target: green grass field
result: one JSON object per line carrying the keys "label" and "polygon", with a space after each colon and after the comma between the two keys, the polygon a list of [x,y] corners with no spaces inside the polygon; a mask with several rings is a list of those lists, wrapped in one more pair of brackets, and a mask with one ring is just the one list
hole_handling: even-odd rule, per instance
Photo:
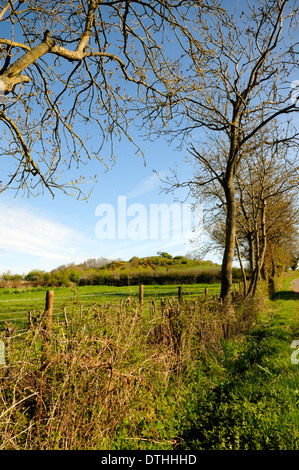
{"label": "green grass field", "polygon": [[[80,286],[73,288],[66,287],[48,288],[13,288],[0,290],[0,330],[3,329],[4,324],[8,321],[22,328],[26,328],[28,311],[42,311],[45,307],[46,290],[54,290],[55,294],[54,303],[54,314],[61,314],[64,306],[68,309],[72,309],[74,302],[78,305],[82,305],[83,309],[87,309],[95,303],[100,304],[108,302],[117,302],[128,297],[138,299],[139,297],[139,286],[122,286],[122,287],[98,285],[93,285],[89,286]],[[178,285],[149,285],[144,287],[144,302],[178,296]],[[183,297],[189,299],[204,294],[207,287],[209,295],[215,295],[220,293],[220,283],[212,284],[197,284],[183,285]]]}

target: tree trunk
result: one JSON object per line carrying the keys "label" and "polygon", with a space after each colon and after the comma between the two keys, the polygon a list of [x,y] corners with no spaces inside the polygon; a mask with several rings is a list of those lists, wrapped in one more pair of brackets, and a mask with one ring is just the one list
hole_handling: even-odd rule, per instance
{"label": "tree trunk", "polygon": [[236,236],[235,240],[238,256],[240,266],[242,274],[243,282],[243,293],[244,297],[246,296],[247,288],[247,283],[246,274],[242,260],[240,248],[237,236]]}
{"label": "tree trunk", "polygon": [[233,175],[223,181],[223,186],[225,194],[226,200],[227,209],[226,222],[226,230],[225,247],[222,264],[221,277],[221,291],[220,296],[223,301],[226,302],[230,301],[231,297],[232,285],[232,267],[234,255],[235,247],[236,219],[236,205],[234,187],[233,179]]}
{"label": "tree trunk", "polygon": [[[256,255],[256,263],[254,271],[252,277],[250,286],[248,291],[248,295],[254,296],[256,292],[257,286],[260,279],[262,267],[263,267],[265,256],[267,245],[266,221],[266,204],[265,200],[262,200],[261,217],[261,241],[258,243]],[[257,232],[256,237],[258,241],[259,236],[258,229]]]}
{"label": "tree trunk", "polygon": [[253,256],[254,250],[254,242],[253,237],[251,232],[248,237],[247,237],[249,249],[249,259],[250,273],[252,276],[254,269],[254,254]]}

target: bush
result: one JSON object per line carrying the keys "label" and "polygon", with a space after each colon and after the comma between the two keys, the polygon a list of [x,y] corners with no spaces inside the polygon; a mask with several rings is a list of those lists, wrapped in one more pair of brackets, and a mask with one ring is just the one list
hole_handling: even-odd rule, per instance
{"label": "bush", "polygon": [[[184,269],[147,270],[133,270],[115,271],[101,270],[95,273],[88,275],[81,276],[79,280],[79,285],[108,285],[112,286],[145,285],[160,285],[183,284],[206,283],[215,283],[221,281],[221,274],[220,269],[215,269],[203,270],[199,268],[188,269]],[[240,279],[236,271],[234,274],[234,282],[238,282]]]}
{"label": "bush", "polygon": [[37,449],[54,450],[173,449],[178,435],[178,417],[185,414],[185,381],[187,390],[193,382],[193,370],[202,353],[221,350],[221,340],[234,332],[239,327],[234,318],[226,318],[217,302],[204,303],[200,300],[185,303],[169,300],[160,306],[156,305],[154,313],[143,311],[138,303],[129,300],[115,304],[108,303],[99,307],[95,305],[81,315],[75,310],[65,323],[56,315],[51,333],[51,344],[46,357],[42,348],[43,334],[43,316],[32,320],[31,327],[22,340],[11,345],[8,366],[0,366],[2,400],[0,404],[0,450],[31,450]]}

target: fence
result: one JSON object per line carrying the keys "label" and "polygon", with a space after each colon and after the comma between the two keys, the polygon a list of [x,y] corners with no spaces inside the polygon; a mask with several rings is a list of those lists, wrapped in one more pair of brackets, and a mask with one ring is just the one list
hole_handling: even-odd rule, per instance
{"label": "fence", "polygon": [[[52,324],[54,316],[60,316],[67,329],[69,325],[68,313],[66,306],[54,308],[54,291],[47,291],[43,310],[39,309],[38,313],[39,319],[37,320],[36,311],[30,310],[16,313],[26,313],[26,316],[0,319],[0,364],[9,364],[9,353],[12,339],[19,341],[25,338],[26,331],[32,327],[35,321],[40,321],[42,336],[41,344],[43,361],[45,363],[48,357],[48,352],[50,348]],[[144,293],[144,285],[139,285],[138,300],[135,296],[135,302],[139,303],[140,312],[146,312],[153,318],[159,310],[162,316],[167,309],[167,298],[160,298],[160,305],[157,304],[157,299],[149,299],[145,300]],[[201,294],[204,298],[219,299],[219,291],[217,294],[214,290],[211,296],[207,287],[196,297],[199,298]],[[90,308],[89,303],[83,304],[77,303],[77,313],[79,308],[79,315],[82,320],[84,309]],[[179,303],[183,302],[184,298],[182,286],[178,286],[177,295],[177,299]],[[240,285],[234,284],[233,297],[240,288]],[[128,303],[132,301],[128,296],[126,302]],[[72,297],[66,297],[63,299],[69,299]],[[110,306],[115,304],[109,302]],[[1,336],[5,340],[1,341]],[[35,299],[26,299],[31,301]],[[60,301],[63,298],[59,297]]]}
{"label": "fence", "polygon": [[[79,303],[81,314],[95,304],[107,302],[108,295],[113,299],[109,303],[118,302],[120,298],[124,299],[131,298],[139,298],[139,303],[150,308],[151,303],[153,298],[176,297],[181,301],[186,297],[190,299],[194,297],[203,296],[219,296],[220,292],[219,288],[213,288],[203,287],[199,285],[197,290],[191,292],[186,288],[181,285],[177,287],[177,291],[170,292],[172,285],[167,293],[161,293],[156,294],[155,287],[152,291],[152,286],[147,286],[145,290],[143,285],[139,285],[139,291],[130,293],[106,292],[86,294],[79,295],[77,300],[72,296],[57,296],[53,310],[53,316],[66,316],[66,305],[69,301]],[[44,311],[45,307],[45,298],[12,299],[0,300],[0,332],[7,322],[17,327],[19,331],[23,331],[27,330],[31,323],[33,316]],[[241,289],[241,285],[235,283],[232,295]],[[21,308],[13,307],[21,302]]]}
{"label": "fence", "polygon": [[[30,315],[34,315],[34,312],[43,311],[45,303],[45,297],[41,298],[13,299],[0,300],[0,331],[6,322],[12,323],[14,325],[19,327],[17,329],[26,330],[29,322],[30,324]],[[111,302],[118,301],[119,298],[138,297],[138,292],[117,294],[115,291],[111,292],[106,291],[99,294],[84,294],[78,295],[78,302],[79,300],[81,310],[89,308],[96,302],[102,303],[104,299],[111,298]],[[55,300],[55,304],[53,308],[53,315],[62,315],[65,308],[65,304],[76,301],[73,296],[57,296]],[[143,286],[139,286],[139,298],[140,302],[145,303],[144,295],[152,292],[150,288],[145,292]],[[182,289],[180,288],[181,295],[182,295]],[[200,295],[199,291],[196,295]]]}
{"label": "fence", "polygon": [[[12,324],[20,331],[26,331],[30,325],[32,318],[37,312],[41,312],[45,310],[45,297],[41,298],[15,299],[0,300],[0,332],[4,328],[6,323]],[[129,293],[131,294],[123,293],[118,294],[115,292],[103,292],[99,294],[82,294],[78,296],[78,300],[74,300],[74,296],[57,296],[53,310],[53,316],[65,316],[66,312],[66,302],[79,302],[79,306],[81,314],[95,303],[104,303],[102,299],[111,296],[111,302],[118,302],[120,298],[126,299],[131,296],[139,299],[139,303],[150,308],[152,298],[158,298],[153,292],[151,286],[147,286],[145,290],[144,285],[139,285],[139,292]],[[160,294],[160,298],[169,296],[176,297],[181,301],[186,297],[190,298],[202,295],[207,296],[219,296],[221,290],[199,286],[195,292],[191,293],[184,290],[184,286],[177,286],[177,291],[169,292],[165,295]],[[233,295],[241,288],[240,284],[234,283]],[[22,307],[18,308],[17,306],[21,301]]]}

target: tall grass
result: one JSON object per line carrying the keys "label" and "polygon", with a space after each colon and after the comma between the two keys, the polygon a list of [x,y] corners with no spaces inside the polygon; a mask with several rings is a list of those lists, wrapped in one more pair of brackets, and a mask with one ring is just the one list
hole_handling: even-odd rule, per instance
{"label": "tall grass", "polygon": [[208,352],[221,350],[221,340],[235,334],[242,329],[242,319],[238,321],[233,314],[226,316],[218,301],[207,302],[199,298],[181,303],[173,299],[154,305],[150,312],[144,312],[138,302],[128,300],[113,304],[95,305],[82,317],[76,310],[66,324],[58,320],[53,326],[50,353],[46,362],[42,365],[43,318],[36,318],[29,331],[20,339],[13,336],[7,364],[0,366],[1,381],[0,410],[0,449],[64,449],[173,449],[178,443],[180,421],[185,412],[186,401],[198,362]]}
{"label": "tall grass", "polygon": [[299,386],[298,364],[291,362],[291,345],[294,339],[298,340],[298,296],[290,289],[290,277],[280,282],[280,288],[270,300],[263,294],[253,302],[257,322],[246,331],[243,340],[224,341],[222,350],[215,360],[208,362],[210,382],[209,387],[202,387],[199,380],[193,399],[188,402],[184,430],[181,435],[181,449],[216,450],[298,450],[299,424],[298,408]]}

